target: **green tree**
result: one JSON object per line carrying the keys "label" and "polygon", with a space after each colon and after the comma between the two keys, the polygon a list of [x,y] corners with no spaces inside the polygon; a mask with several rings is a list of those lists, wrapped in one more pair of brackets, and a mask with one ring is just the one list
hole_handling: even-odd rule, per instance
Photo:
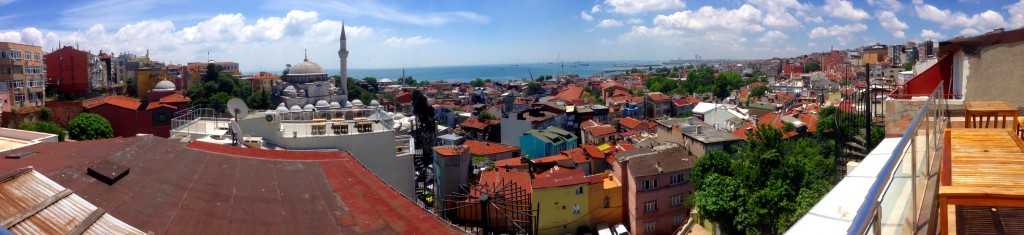
{"label": "green tree", "polygon": [[23,130],[24,130],[54,134],[58,136],[58,141],[64,141],[67,135],[67,134],[63,128],[56,124],[48,121],[40,121],[38,122],[27,122],[23,123],[18,127]]}
{"label": "green tree", "polygon": [[542,88],[538,83],[534,82],[531,82],[527,84],[527,85],[526,93],[529,95],[534,95],[541,94],[543,93]]}
{"label": "green tree", "polygon": [[908,71],[913,70],[914,67],[917,61],[911,60],[906,62],[903,65],[904,71]]}
{"label": "green tree", "polygon": [[210,107],[219,112],[220,111],[225,111],[227,107],[227,103],[231,98],[235,98],[235,97],[225,92],[219,92],[210,97],[209,102]]}
{"label": "green tree", "polygon": [[98,114],[86,113],[82,113],[75,117],[68,123],[69,131],[69,138],[77,140],[88,140],[109,138],[113,138],[113,131],[110,122]]}
{"label": "green tree", "polygon": [[772,91],[771,87],[765,86],[759,86],[751,89],[749,95],[751,96],[760,98]]}
{"label": "green tree", "polygon": [[760,125],[750,136],[748,144],[740,145],[734,157],[720,151],[713,151],[698,159],[691,172],[692,180],[696,188],[692,201],[704,217],[718,223],[725,234],[781,234],[813,206],[832,186],[832,177],[833,159],[826,149],[815,141],[808,139],[782,140],[783,130],[767,125]]}
{"label": "green tree", "polygon": [[497,120],[497,117],[489,112],[484,111],[479,113],[478,118],[485,120]]}
{"label": "green tree", "polygon": [[[412,95],[413,115],[417,118],[412,133],[413,137],[416,142],[416,147],[426,150],[432,149],[434,145],[434,139],[437,129],[437,125],[434,118],[434,109],[428,102],[427,98],[419,90],[415,90]],[[416,160],[416,166],[420,169],[429,166],[433,161],[432,154],[421,154],[418,160]]]}
{"label": "green tree", "polygon": [[372,93],[376,93],[380,91],[379,88],[379,84],[376,78],[372,77],[367,77],[362,80],[366,85],[366,90],[371,92]]}
{"label": "green tree", "polygon": [[261,90],[251,94],[246,100],[248,106],[253,109],[263,109],[265,110],[272,109],[276,106],[273,104],[271,92],[266,90]]}
{"label": "green tree", "polygon": [[811,61],[804,65],[804,72],[807,73],[819,71],[822,69],[820,64],[816,61]]}
{"label": "green tree", "polygon": [[480,78],[479,77],[470,81],[470,86],[475,87],[481,87],[485,86],[486,82]]}
{"label": "green tree", "polygon": [[50,121],[53,115],[53,113],[51,109],[46,107],[41,107],[39,113],[39,119],[42,121]]}
{"label": "green tree", "polygon": [[366,105],[370,105],[370,103],[372,100],[376,100],[376,96],[372,93],[368,92],[363,92],[359,97],[360,100]]}

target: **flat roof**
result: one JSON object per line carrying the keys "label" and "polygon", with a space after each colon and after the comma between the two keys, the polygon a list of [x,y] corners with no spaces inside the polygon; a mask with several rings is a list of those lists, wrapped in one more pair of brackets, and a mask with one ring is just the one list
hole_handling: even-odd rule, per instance
{"label": "flat roof", "polygon": [[[312,234],[321,233],[346,234],[409,234],[413,233],[450,234],[462,233],[456,228],[418,206],[375,176],[346,151],[288,151],[252,149],[198,142],[186,143],[152,136],[135,137],[73,142],[46,143],[30,146],[18,151],[35,151],[39,153],[23,159],[0,159],[0,173],[29,166],[98,206],[107,209],[108,213],[141,230],[161,234],[234,233]],[[86,168],[99,161],[108,161],[130,168],[123,178],[109,185],[86,174]]]}

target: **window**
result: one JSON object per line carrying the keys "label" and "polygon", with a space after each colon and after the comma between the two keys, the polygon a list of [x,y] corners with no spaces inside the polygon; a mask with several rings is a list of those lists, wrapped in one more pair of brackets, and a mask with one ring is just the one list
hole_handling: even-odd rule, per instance
{"label": "window", "polygon": [[644,212],[653,212],[657,211],[657,201],[655,200],[653,201],[649,201],[644,203]]}
{"label": "window", "polygon": [[647,233],[651,233],[655,232],[656,228],[656,221],[651,221],[653,222],[645,223],[644,226],[644,231]]}
{"label": "window", "polygon": [[579,215],[580,213],[580,207],[579,203],[575,203],[572,209],[573,209],[573,215]]}
{"label": "window", "polygon": [[583,193],[583,188],[582,186],[578,186],[576,189],[576,195],[582,195]]}
{"label": "window", "polygon": [[39,53],[34,53],[34,59],[37,61],[41,61],[41,54]]}
{"label": "window", "polygon": [[678,206],[683,204],[683,195],[681,194],[673,196],[670,199],[670,206]]}
{"label": "window", "polygon": [[657,180],[645,180],[642,185],[642,190],[648,190],[653,189],[657,187]]}
{"label": "window", "polygon": [[683,221],[684,215],[680,214],[672,217],[672,226],[675,227],[682,225]]}
{"label": "window", "polygon": [[25,99],[24,94],[15,94],[15,101],[20,102],[24,101]]}
{"label": "window", "polygon": [[610,199],[607,195],[606,197],[605,195],[603,203],[605,209],[606,208],[610,208]]}
{"label": "window", "polygon": [[673,175],[670,178],[670,185],[675,185],[684,183],[686,179],[683,173],[679,173],[681,174]]}

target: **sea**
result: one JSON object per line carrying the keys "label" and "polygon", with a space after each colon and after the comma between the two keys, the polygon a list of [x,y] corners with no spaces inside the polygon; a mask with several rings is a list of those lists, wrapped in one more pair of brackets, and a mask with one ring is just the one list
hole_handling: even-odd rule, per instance
{"label": "sea", "polygon": [[[600,76],[606,76],[625,72],[635,67],[645,69],[651,67],[656,68],[664,65],[660,61],[620,61],[566,62],[507,64],[422,67],[402,68],[364,69],[349,69],[348,76],[359,79],[367,77],[373,77],[379,80],[385,78],[396,80],[404,75],[412,77],[417,80],[459,82],[467,82],[477,78],[499,81],[522,80],[534,78],[543,75],[551,75],[555,76],[575,74],[581,77]],[[339,74],[339,69],[328,69],[324,71],[331,75]]]}

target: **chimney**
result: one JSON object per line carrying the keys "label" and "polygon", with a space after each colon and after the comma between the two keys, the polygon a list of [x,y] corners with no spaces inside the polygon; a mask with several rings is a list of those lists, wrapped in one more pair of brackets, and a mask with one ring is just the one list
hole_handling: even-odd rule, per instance
{"label": "chimney", "polygon": [[702,125],[697,125],[695,129],[696,130],[696,134],[702,134]]}
{"label": "chimney", "polygon": [[751,115],[752,120],[753,124],[752,126],[756,127],[758,124],[758,119],[757,115]]}

